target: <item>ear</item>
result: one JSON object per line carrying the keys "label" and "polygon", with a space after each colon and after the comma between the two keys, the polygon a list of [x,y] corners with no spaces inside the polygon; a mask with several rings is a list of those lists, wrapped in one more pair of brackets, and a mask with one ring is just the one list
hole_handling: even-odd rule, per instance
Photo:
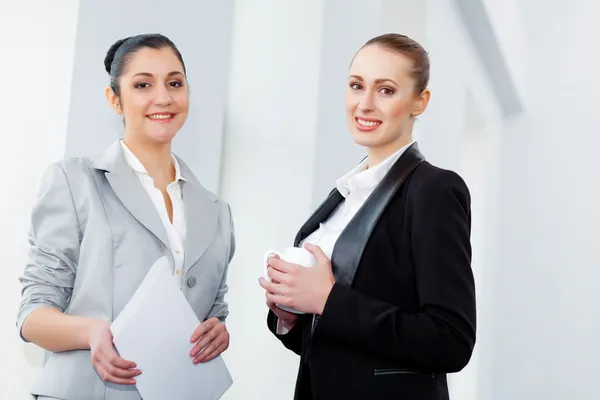
{"label": "ear", "polygon": [[108,102],[111,108],[118,114],[122,114],[122,110],[119,99],[116,95],[111,87],[107,87],[105,91],[105,94]]}
{"label": "ear", "polygon": [[410,114],[414,117],[421,115],[426,109],[428,105],[430,98],[430,91],[427,87],[417,98],[414,103],[413,111]]}

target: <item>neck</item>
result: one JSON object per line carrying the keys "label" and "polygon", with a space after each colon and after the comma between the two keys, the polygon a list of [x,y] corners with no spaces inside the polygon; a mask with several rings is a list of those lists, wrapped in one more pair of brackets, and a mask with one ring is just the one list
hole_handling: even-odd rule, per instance
{"label": "neck", "polygon": [[141,140],[126,134],[124,140],[124,142],[127,146],[139,160],[151,177],[156,181],[167,181],[172,182],[175,178],[175,170],[171,156],[171,142],[161,143]]}
{"label": "neck", "polygon": [[368,156],[367,161],[369,169],[379,164],[396,152],[413,141],[412,135],[403,135],[400,139],[395,141],[391,143],[376,147],[369,147],[367,152]]}

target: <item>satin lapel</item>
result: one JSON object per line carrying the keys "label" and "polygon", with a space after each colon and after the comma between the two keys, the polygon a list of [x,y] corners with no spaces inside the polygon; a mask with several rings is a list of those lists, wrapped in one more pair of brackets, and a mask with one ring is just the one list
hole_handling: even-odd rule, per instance
{"label": "satin lapel", "polygon": [[425,159],[415,143],[403,153],[370,196],[343,231],[337,241],[332,254],[332,265],[336,282],[345,286],[351,286],[368,239],[388,204],[410,175]]}
{"label": "satin lapel", "polygon": [[344,198],[337,189],[333,189],[325,200],[306,221],[297,234],[294,242],[294,246],[298,246],[300,242],[312,233],[318,229],[320,223],[326,220],[337,207]]}
{"label": "satin lapel", "polygon": [[215,198],[204,188],[199,183],[183,163],[179,160],[182,170],[182,174],[186,181],[182,183],[182,192],[184,205],[186,224],[186,238],[184,246],[185,252],[184,270],[187,272],[198,260],[202,256],[209,246],[215,234],[217,226],[219,214],[219,205],[215,202]]}
{"label": "satin lapel", "polygon": [[106,177],[114,192],[121,202],[134,217],[160,240],[168,249],[170,247],[166,231],[154,206],[150,198],[144,189],[138,178],[131,169],[123,168],[113,172],[107,172]]}

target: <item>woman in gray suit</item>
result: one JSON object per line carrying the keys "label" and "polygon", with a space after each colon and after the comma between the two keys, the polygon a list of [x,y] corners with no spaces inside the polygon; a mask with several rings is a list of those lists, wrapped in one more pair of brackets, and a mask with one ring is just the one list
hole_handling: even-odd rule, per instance
{"label": "woman in gray suit", "polygon": [[146,34],[119,40],[108,50],[104,65],[110,77],[110,85],[106,90],[107,99],[117,114],[122,115],[125,125],[124,139],[116,142],[96,157],[68,159],[51,165],[44,175],[39,195],[32,212],[29,261],[22,277],[22,300],[18,315],[17,326],[22,338],[47,350],[48,356],[43,371],[31,394],[39,398],[78,399],[141,399],[133,384],[140,373],[133,360],[122,359],[114,349],[110,325],[127,303],[155,261],[166,255],[173,270],[173,277],[202,323],[190,336],[190,363],[210,361],[229,347],[229,334],[224,324],[229,309],[224,297],[228,289],[226,282],[227,270],[235,248],[232,219],[229,206],[204,188],[183,161],[171,153],[171,142],[188,116],[189,96],[183,59],[176,47],[168,38],[157,34]]}

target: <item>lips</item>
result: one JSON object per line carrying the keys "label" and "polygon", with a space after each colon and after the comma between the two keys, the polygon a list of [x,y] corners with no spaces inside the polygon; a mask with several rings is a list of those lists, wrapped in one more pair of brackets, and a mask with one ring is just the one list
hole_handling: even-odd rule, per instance
{"label": "lips", "polygon": [[166,113],[162,112],[160,113],[156,113],[148,115],[147,114],[147,118],[153,122],[159,123],[162,124],[169,123],[173,121],[176,114],[174,113]]}
{"label": "lips", "polygon": [[355,117],[355,124],[358,130],[362,131],[363,132],[368,132],[376,130],[382,123],[382,121],[376,119],[357,117]]}
{"label": "lips", "polygon": [[171,119],[173,118],[175,114],[165,114],[162,113],[158,114],[152,114],[147,116],[149,119],[154,120],[166,120]]}

